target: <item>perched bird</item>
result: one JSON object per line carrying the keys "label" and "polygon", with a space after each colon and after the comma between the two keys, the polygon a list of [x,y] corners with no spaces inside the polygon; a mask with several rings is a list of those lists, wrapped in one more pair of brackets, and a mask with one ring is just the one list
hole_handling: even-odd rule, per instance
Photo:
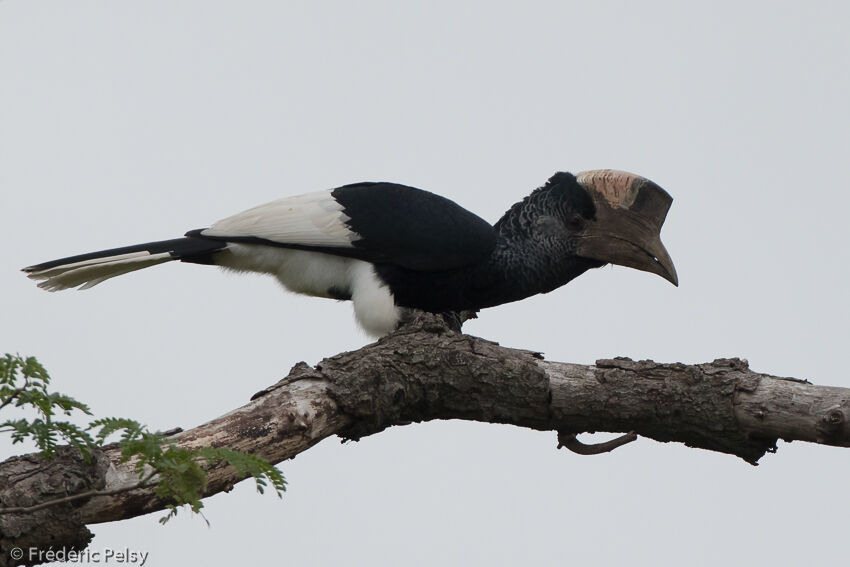
{"label": "perched bird", "polygon": [[352,301],[357,322],[370,334],[378,336],[394,330],[408,307],[436,313],[486,308],[554,290],[592,268],[612,263],[654,273],[678,286],[675,268],[659,237],[672,198],[658,185],[637,175],[611,170],[592,170],[574,175],[561,171],[513,207],[493,226],[450,200],[416,188],[390,183],[366,182],[277,200],[220,220],[208,228],[189,231],[184,237],[89,253],[27,267],[23,271],[46,291],[92,287],[111,277],[170,261],[217,265],[231,270],[266,273],[274,276],[289,290],[307,295]]}

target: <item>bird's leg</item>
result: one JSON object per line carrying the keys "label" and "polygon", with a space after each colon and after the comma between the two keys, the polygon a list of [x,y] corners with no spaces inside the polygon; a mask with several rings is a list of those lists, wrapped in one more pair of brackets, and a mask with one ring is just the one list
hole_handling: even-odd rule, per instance
{"label": "bird's leg", "polygon": [[400,311],[399,321],[396,328],[396,332],[403,330],[423,330],[437,332],[445,329],[445,324],[441,318],[431,313],[411,308],[401,308]]}
{"label": "bird's leg", "polygon": [[562,431],[558,431],[558,449],[563,447],[575,453],[583,455],[591,455],[600,454],[612,451],[621,446],[636,440],[638,436],[633,431],[621,436],[605,442],[594,444],[585,444],[578,440],[576,433],[570,433]]}
{"label": "bird's leg", "polygon": [[463,311],[453,311],[440,313],[440,315],[449,327],[451,329],[457,332],[462,332],[462,324],[468,320],[477,318],[477,311],[465,310]]}
{"label": "bird's leg", "polygon": [[477,318],[477,312],[469,310],[457,312],[451,311],[437,314],[409,308],[402,308],[397,330],[407,327],[416,327],[430,331],[441,331],[447,328],[456,332],[461,332],[462,325],[466,320]]}

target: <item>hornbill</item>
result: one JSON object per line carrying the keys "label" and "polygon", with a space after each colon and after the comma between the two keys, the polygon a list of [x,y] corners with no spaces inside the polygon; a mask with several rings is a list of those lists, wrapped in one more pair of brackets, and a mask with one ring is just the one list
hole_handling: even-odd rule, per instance
{"label": "hornbill", "polygon": [[277,200],[218,221],[208,228],[189,231],[184,237],[83,254],[26,267],[23,271],[43,289],[54,291],[76,287],[89,288],[115,276],[173,260],[219,266],[230,270],[273,274],[288,290],[313,296],[352,301],[357,322],[369,333],[378,337],[395,329],[409,307],[435,313],[485,308],[552,291],[592,268],[612,263],[654,273],[678,286],[677,273],[658,235],[673,199],[655,183],[634,174],[611,170],[595,170],[575,174],[557,172],[545,184],[511,207],[494,226],[446,198],[415,188],[392,183],[365,182]]}

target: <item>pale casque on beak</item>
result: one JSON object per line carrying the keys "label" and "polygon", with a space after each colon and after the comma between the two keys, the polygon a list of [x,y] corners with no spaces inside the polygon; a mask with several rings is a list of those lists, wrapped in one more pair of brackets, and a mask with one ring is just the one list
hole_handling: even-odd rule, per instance
{"label": "pale casque on beak", "polygon": [[577,181],[588,191],[596,206],[596,219],[588,223],[578,237],[577,255],[603,262],[621,265],[656,274],[678,286],[678,277],[672,261],[660,239],[660,231],[672,201],[670,195],[652,181],[631,173],[613,170],[592,170],[576,174]]}

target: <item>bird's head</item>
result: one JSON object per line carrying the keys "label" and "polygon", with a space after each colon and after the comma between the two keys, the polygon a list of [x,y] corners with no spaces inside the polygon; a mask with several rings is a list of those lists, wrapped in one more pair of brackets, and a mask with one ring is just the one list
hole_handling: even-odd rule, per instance
{"label": "bird's head", "polygon": [[578,256],[601,262],[621,265],[656,274],[678,286],[678,279],[674,265],[660,239],[660,231],[672,201],[670,195],[653,182],[637,175],[615,170],[593,170],[579,173],[574,177],[577,182],[591,198],[594,210],[591,219],[573,212],[567,223],[573,222],[573,232],[577,241],[576,252]]}

